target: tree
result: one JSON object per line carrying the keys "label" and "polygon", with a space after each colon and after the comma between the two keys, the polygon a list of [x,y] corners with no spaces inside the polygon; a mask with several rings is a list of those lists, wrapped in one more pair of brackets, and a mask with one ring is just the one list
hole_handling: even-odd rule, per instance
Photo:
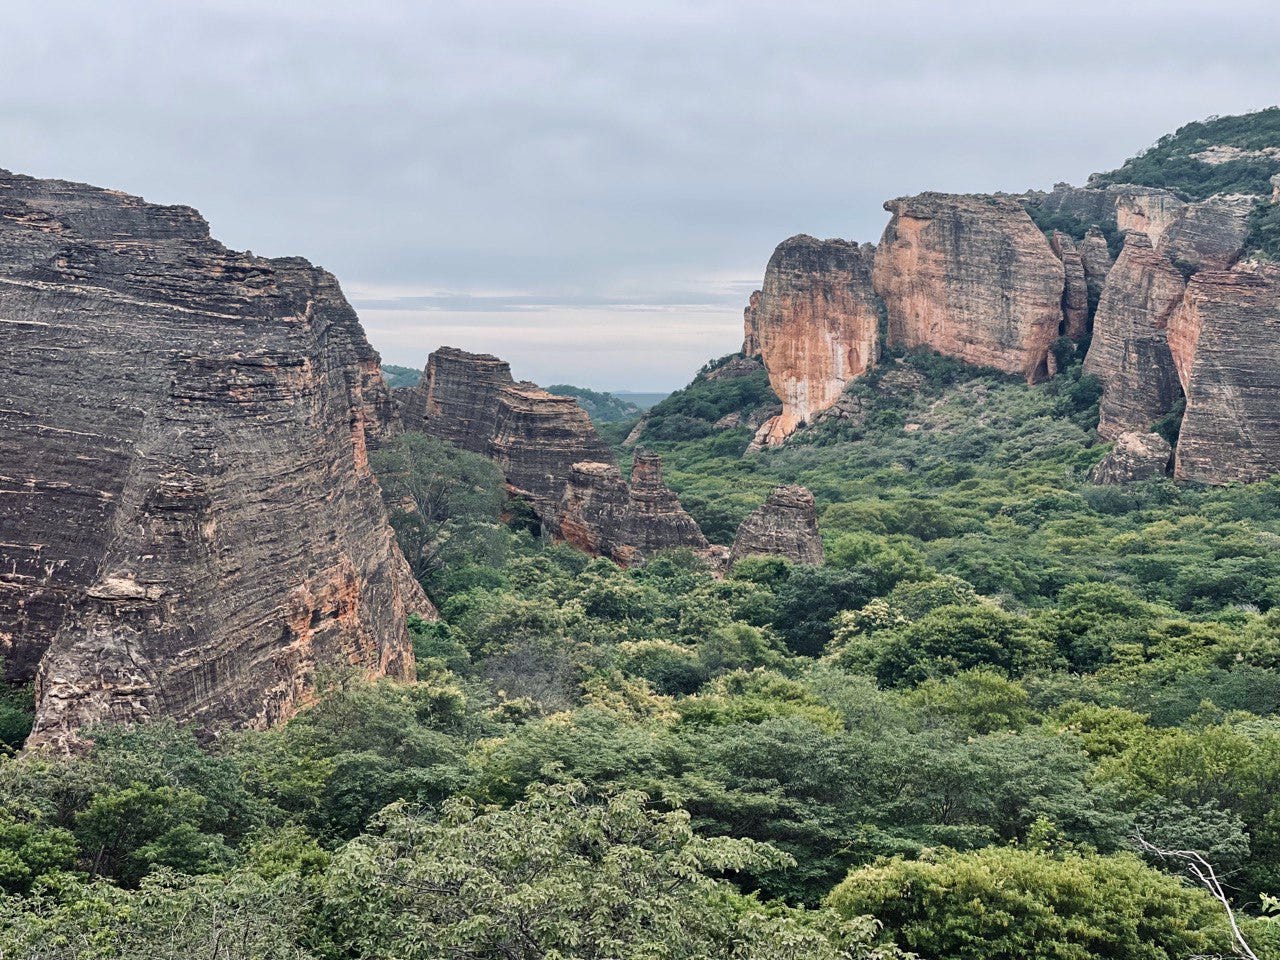
{"label": "tree", "polygon": [[376,834],[355,840],[338,853],[323,885],[323,910],[329,921],[328,938],[346,954],[424,960],[446,957],[558,958],[730,958],[748,960],[855,957],[870,955],[868,923],[851,916],[841,928],[829,914],[766,910],[710,875],[785,864],[787,858],[769,846],[745,840],[698,838],[683,811],[662,813],[649,808],[642,794],[624,793],[590,803],[581,784],[536,788],[528,799],[506,810],[454,800],[445,804],[438,818],[416,814],[399,805],[383,811]]}
{"label": "tree", "polygon": [[1225,924],[1211,897],[1151,868],[1130,854],[1102,856],[1070,852],[1060,853],[1008,846],[961,853],[947,850],[913,861],[895,858],[854,870],[830,895],[828,903],[845,916],[871,914],[884,925],[885,935],[902,949],[951,960],[1080,960],[1091,956],[1111,960],[1173,960],[1226,950],[1230,941]]}

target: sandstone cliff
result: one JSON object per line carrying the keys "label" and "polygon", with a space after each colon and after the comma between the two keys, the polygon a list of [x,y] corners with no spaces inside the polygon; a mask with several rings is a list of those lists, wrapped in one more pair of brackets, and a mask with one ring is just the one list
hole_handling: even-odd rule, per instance
{"label": "sandstone cliff", "polygon": [[746,518],[739,527],[730,554],[730,564],[752,555],[773,555],[782,557],[796,563],[821,564],[824,558],[822,542],[819,534],[815,503],[812,493],[802,485],[776,487],[764,504]]}
{"label": "sandstone cliff", "polygon": [[0,375],[5,385],[0,422],[0,645],[11,679],[37,678],[36,743],[64,740],[85,723],[171,717],[208,729],[265,725],[286,717],[313,694],[316,672],[325,667],[406,678],[414,671],[404,616],[411,610],[431,612],[395,543],[365,451],[395,420],[376,357],[333,277],[300,259],[266,259],[232,251],[211,240],[204,220],[191,208],[155,206],[121,193],[0,173]]}
{"label": "sandstone cliff", "polygon": [[1138,231],[1146,234],[1157,251],[1187,273],[1205,269],[1226,269],[1238,259],[1243,249],[1248,232],[1248,217],[1257,199],[1250,197],[1216,197],[1196,203],[1186,203],[1163,189],[1132,187],[1118,193],[1116,203],[1117,224],[1122,232]]}
{"label": "sandstone cliff", "polygon": [[1169,322],[1169,340],[1187,400],[1176,456],[1175,475],[1179,478],[1215,483],[1255,481],[1280,472],[1280,266],[1241,266],[1229,271],[1204,271],[1196,274],[1188,284],[1185,298]]}
{"label": "sandstone cliff", "polygon": [[1080,249],[1072,237],[1056,230],[1049,235],[1051,248],[1063,265],[1065,273],[1065,286],[1062,296],[1063,334],[1077,341],[1082,339],[1088,334],[1090,327],[1090,306],[1088,288],[1083,258]]}
{"label": "sandstone cliff", "polygon": [[871,275],[874,247],[838,240],[821,241],[808,236],[796,236],[780,244],[768,263],[762,290],[748,310],[748,343],[754,338],[769,375],[771,386],[783,403],[783,412],[762,427],[756,439],[760,445],[777,444],[836,400],[850,380],[865,373],[877,358],[880,303],[872,288]]}
{"label": "sandstone cliff", "polygon": [[617,467],[610,463],[586,462],[574,464],[564,488],[556,514],[549,520],[548,528],[553,535],[592,555],[607,557],[624,566],[631,565],[663,550],[683,548],[705,551],[710,546],[704,535],[663,480],[660,457],[645,451],[637,451],[630,486],[624,481]]}
{"label": "sandstone cliff", "polygon": [[1107,277],[1114,264],[1110,248],[1104,235],[1097,226],[1089,228],[1079,244],[1082,263],[1085,274],[1089,307],[1090,325],[1092,329],[1092,319],[1096,312]]}
{"label": "sandstone cliff", "polygon": [[1146,234],[1134,231],[1126,235],[1125,246],[1110,272],[1095,317],[1092,343],[1084,364],[1085,373],[1100,377],[1104,385],[1098,432],[1102,437],[1113,438],[1130,431],[1145,432],[1153,423],[1171,411],[1181,392],[1167,339],[1168,320],[1186,290],[1183,276],[1166,257],[1156,251]]}
{"label": "sandstone cliff", "polygon": [[874,287],[887,307],[889,339],[893,345],[908,348],[924,347],[975,364],[1025,376],[1030,383],[1044,379],[1051,374],[1049,347],[1061,332],[1065,270],[1043,234],[1018,201],[1007,198],[926,193],[885,203],[892,215],[874,259]]}
{"label": "sandstone cliff", "polygon": [[596,432],[586,413],[573,398],[554,395],[532,385],[521,384],[503,389],[499,394],[493,435],[490,444],[490,455],[504,475],[508,486],[514,493],[528,498],[541,517],[554,511],[573,464],[585,461],[609,462],[613,453]]}
{"label": "sandstone cliff", "polygon": [[502,471],[511,492],[527,498],[542,518],[554,513],[573,465],[582,461],[613,462],[612,452],[599,436],[586,413],[573,398],[551,394],[530,383],[514,383],[508,363],[490,355],[474,354],[451,347],[442,347],[429,356],[424,374],[404,409],[405,428],[444,439],[460,447],[492,458]]}

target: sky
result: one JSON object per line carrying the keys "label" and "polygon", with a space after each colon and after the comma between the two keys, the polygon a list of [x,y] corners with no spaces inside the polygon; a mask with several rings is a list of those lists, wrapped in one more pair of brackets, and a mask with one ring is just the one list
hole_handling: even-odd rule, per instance
{"label": "sky", "polygon": [[969,0],[643,0],[491,0],[330,2],[326,0],[3,0],[4,30],[0,32],[0,167],[36,176],[79,180],[201,209],[222,242],[268,256],[302,255],[336,273],[384,362],[417,367],[442,343],[508,358],[517,377],[603,389],[666,390],[685,384],[704,361],[739,349],[743,307],[777,242],[798,233],[876,242],[886,221],[883,200],[928,189],[964,192],[1041,190],[1113,167],[1185,121],[1257,109],[1280,101],[1280,11],[1274,2],[1077,0],[1071,4]]}

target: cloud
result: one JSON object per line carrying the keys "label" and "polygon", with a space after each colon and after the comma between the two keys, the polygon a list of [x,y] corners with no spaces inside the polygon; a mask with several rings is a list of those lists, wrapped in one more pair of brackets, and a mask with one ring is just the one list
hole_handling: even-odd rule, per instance
{"label": "cloud", "polygon": [[[1280,86],[1276,20],[1270,3],[1084,0],[1071,5],[905,0],[893,4],[820,0],[650,0],[643,4],[537,0],[388,0],[360,5],[330,0],[121,0],[8,0],[0,50],[0,167],[83,180],[201,208],[223,241],[261,253],[304,255],[334,271],[361,307],[374,340],[389,356],[412,336],[445,342],[491,314],[538,316],[505,347],[513,365],[550,366],[556,380],[664,388],[685,382],[705,355],[734,350],[744,297],[778,241],[797,232],[875,241],[884,225],[883,199],[922,190],[1018,190],[1106,170],[1186,120],[1262,107]],[[679,331],[699,331],[643,367],[651,382],[636,381],[634,329],[646,330],[636,306],[679,320]],[[572,347],[578,334],[593,345],[590,356]]]}

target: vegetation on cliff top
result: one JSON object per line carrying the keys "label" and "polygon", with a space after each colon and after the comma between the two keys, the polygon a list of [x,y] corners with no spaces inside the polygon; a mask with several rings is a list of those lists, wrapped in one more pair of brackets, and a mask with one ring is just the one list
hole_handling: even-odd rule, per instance
{"label": "vegetation on cliff top", "polygon": [[1187,200],[1200,200],[1217,193],[1270,195],[1270,177],[1280,172],[1280,107],[1271,107],[1257,112],[1235,116],[1215,117],[1186,124],[1173,133],[1161,137],[1154,145],[1127,161],[1118,169],[1090,177],[1089,186],[1129,183],[1165,188]]}

